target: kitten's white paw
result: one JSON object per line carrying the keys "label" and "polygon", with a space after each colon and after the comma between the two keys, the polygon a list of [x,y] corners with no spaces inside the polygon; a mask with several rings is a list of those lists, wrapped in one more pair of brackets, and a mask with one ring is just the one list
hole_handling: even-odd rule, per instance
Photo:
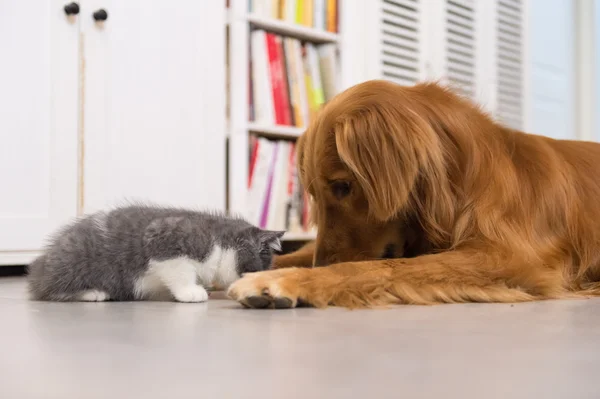
{"label": "kitten's white paw", "polygon": [[81,293],[79,297],[80,301],[99,302],[106,301],[109,299],[109,295],[105,292],[97,290],[89,290]]}
{"label": "kitten's white paw", "polygon": [[172,292],[175,298],[178,302],[188,302],[192,303],[203,302],[208,300],[208,294],[206,290],[202,287],[198,285],[191,285],[177,290],[176,292]]}

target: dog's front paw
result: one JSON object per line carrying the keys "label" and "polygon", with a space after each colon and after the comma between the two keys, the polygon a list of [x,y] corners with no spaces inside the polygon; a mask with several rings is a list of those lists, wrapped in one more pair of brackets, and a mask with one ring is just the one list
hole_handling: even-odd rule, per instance
{"label": "dog's front paw", "polygon": [[305,273],[308,269],[289,268],[284,269],[260,272],[249,273],[231,285],[227,292],[228,296],[245,306],[251,308],[275,308],[279,309],[296,307],[299,303],[303,303],[301,282],[305,279]]}

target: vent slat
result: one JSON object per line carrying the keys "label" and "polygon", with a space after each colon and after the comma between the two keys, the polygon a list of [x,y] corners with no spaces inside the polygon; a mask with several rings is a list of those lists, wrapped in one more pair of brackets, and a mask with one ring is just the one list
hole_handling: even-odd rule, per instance
{"label": "vent slat", "polygon": [[394,26],[399,28],[408,30],[417,33],[418,25],[417,21],[412,21],[405,19],[399,17],[389,13],[384,13],[383,18],[383,23]]}
{"label": "vent slat", "polygon": [[418,40],[418,35],[414,32],[403,29],[393,25],[389,25],[384,23],[383,28],[383,33],[384,37],[395,38],[408,42],[414,42],[413,46],[417,46]]}
{"label": "vent slat", "polygon": [[420,79],[420,42],[419,33],[421,20],[420,11],[420,0],[383,0],[381,10],[381,49],[380,58],[382,75],[384,79],[403,85],[413,85]]}
{"label": "vent slat", "polygon": [[382,61],[384,65],[388,65],[393,66],[398,68],[412,71],[416,74],[418,71],[418,62],[415,60],[408,60],[404,58],[392,56],[383,52],[382,57]]}
{"label": "vent slat", "polygon": [[522,23],[521,0],[498,0],[497,51],[497,77],[498,81],[497,98],[497,115],[502,122],[508,126],[517,129],[522,128],[523,118],[523,68],[522,31],[523,27]]}
{"label": "vent slat", "polygon": [[475,55],[475,2],[471,0],[446,0],[446,12],[445,16],[446,26],[446,75],[451,87],[455,88],[464,95],[470,97],[474,95],[476,62]]}
{"label": "vent slat", "polygon": [[516,13],[521,14],[521,1],[519,0],[500,0],[498,3],[498,8],[501,8],[513,10]]}
{"label": "vent slat", "polygon": [[471,69],[475,69],[475,60],[473,54],[466,54],[454,52],[449,51],[447,59],[449,64],[463,65],[464,67],[468,67]]}
{"label": "vent slat", "polygon": [[400,46],[394,43],[389,43],[386,41],[384,41],[382,48],[384,54],[394,57],[402,58],[412,62],[418,63],[418,54],[415,50],[408,48]]}
{"label": "vent slat", "polygon": [[[382,8],[384,15],[394,15],[402,19],[407,21],[418,22],[418,20],[416,17],[418,10],[417,9],[413,10],[397,6],[397,5],[390,3],[384,1]],[[419,3],[414,3],[417,4]]]}
{"label": "vent slat", "polygon": [[520,21],[521,20],[521,16],[519,11],[517,11],[513,8],[504,6],[500,3],[498,6],[498,14],[500,19],[511,19],[516,21]]}

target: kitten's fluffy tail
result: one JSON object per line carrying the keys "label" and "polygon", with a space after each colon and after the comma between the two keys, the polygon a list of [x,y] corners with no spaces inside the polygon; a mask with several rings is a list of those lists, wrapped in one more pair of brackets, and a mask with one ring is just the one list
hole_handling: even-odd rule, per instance
{"label": "kitten's fluffy tail", "polygon": [[44,254],[35,259],[27,268],[28,272],[28,288],[30,299],[35,300],[44,300],[45,296],[43,288],[43,282],[45,271],[47,256]]}

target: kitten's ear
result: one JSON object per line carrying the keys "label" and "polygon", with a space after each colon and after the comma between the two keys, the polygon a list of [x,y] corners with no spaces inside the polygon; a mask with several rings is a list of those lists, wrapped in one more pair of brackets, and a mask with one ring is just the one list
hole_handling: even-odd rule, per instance
{"label": "kitten's ear", "polygon": [[281,251],[282,247],[281,246],[281,237],[284,235],[285,231],[261,230],[260,235],[259,234],[261,244],[267,246],[276,251]]}

